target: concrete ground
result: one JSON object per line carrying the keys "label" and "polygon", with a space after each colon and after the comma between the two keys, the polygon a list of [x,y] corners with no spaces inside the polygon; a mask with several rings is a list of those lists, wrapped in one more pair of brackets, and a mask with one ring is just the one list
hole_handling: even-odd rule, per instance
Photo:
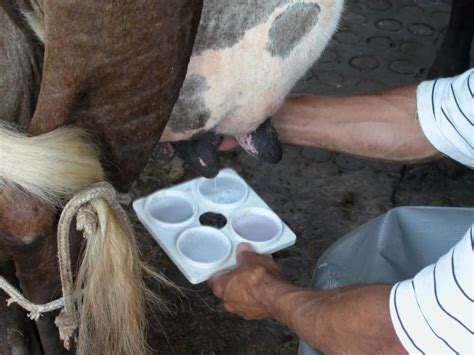
{"label": "concrete ground", "polygon": [[[276,260],[288,277],[298,284],[307,285],[310,281],[314,264],[323,251],[347,232],[370,219],[396,206],[408,205],[459,206],[474,206],[474,173],[447,160],[410,167],[365,160],[323,150],[285,146],[283,161],[276,166],[262,165],[240,151],[222,155],[221,163],[238,171],[296,233],[298,238],[295,246],[275,254]],[[450,0],[349,0],[340,28],[323,56],[296,86],[293,93],[309,93],[329,95],[340,95],[419,82],[426,75],[441,41],[449,19]],[[299,340],[290,330],[274,321],[246,321],[226,313],[204,284],[194,286],[188,283],[174,265],[138,222],[137,228],[144,244],[146,259],[183,289],[185,297],[180,299],[170,291],[161,291],[174,308],[174,314],[160,315],[161,328],[151,332],[150,339],[158,353],[199,354],[244,353],[249,354],[275,353],[279,354],[296,353]],[[181,161],[175,159],[170,165],[151,161],[132,191],[135,197],[191,178],[192,174],[184,169]]]}

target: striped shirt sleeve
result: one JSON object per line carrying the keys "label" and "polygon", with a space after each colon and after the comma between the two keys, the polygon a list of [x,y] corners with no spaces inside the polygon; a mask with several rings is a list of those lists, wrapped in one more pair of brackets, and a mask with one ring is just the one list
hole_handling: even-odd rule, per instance
{"label": "striped shirt sleeve", "polygon": [[392,288],[390,298],[390,313],[394,328],[402,344],[409,353],[459,353],[474,354],[474,256],[473,225],[460,242],[453,247],[447,254],[440,258],[436,264],[428,266],[416,275],[413,279],[399,282]]}
{"label": "striped shirt sleeve", "polygon": [[436,149],[455,160],[470,167],[474,167],[474,69],[470,69],[463,74],[455,77],[422,82],[418,87],[417,92],[417,110],[421,126],[426,136]]}

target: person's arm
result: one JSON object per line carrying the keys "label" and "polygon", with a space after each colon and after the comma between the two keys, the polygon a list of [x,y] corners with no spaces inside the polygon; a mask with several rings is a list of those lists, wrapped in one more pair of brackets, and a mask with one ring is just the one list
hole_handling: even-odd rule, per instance
{"label": "person's arm", "polygon": [[262,298],[272,317],[287,325],[297,333],[299,337],[324,353],[404,353],[403,348],[393,328],[390,316],[388,304],[391,286],[385,285],[354,286],[329,290],[317,290],[298,287],[288,283],[275,283],[271,285],[263,286],[259,291]]}
{"label": "person's arm", "polygon": [[[328,149],[368,158],[404,162],[416,162],[441,157],[443,154],[467,166],[474,167],[474,68],[456,77],[426,81],[417,86],[407,86],[367,94],[344,97],[304,96],[289,97],[273,118],[273,124],[282,143],[309,146]],[[226,137],[219,150],[227,150],[239,146],[232,137]]]}
{"label": "person's arm", "polygon": [[416,117],[416,86],[406,86],[399,88],[360,95],[345,97],[301,96],[289,98],[273,118],[273,124],[278,133],[280,140],[285,143],[323,148],[365,157],[390,161],[411,162],[430,159],[441,156],[426,137]]}
{"label": "person's arm", "polygon": [[223,300],[226,310],[238,314],[247,319],[258,319],[273,318],[285,324],[296,332],[298,336],[319,350],[325,353],[405,353],[392,325],[389,310],[390,285],[380,285],[354,286],[328,290],[309,289],[294,285],[283,279],[271,257],[245,251],[240,247],[238,251],[239,268],[232,272],[221,275],[213,279],[209,284],[215,295]]}

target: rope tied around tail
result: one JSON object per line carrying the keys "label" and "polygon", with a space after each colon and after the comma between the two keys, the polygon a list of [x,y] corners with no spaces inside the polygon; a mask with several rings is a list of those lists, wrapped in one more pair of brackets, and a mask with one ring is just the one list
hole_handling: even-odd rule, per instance
{"label": "rope tied around tail", "polygon": [[63,341],[66,348],[71,345],[72,337],[76,337],[79,321],[77,305],[78,298],[74,294],[74,282],[71,267],[69,235],[70,226],[73,219],[77,214],[77,229],[84,231],[84,238],[89,238],[94,235],[98,227],[98,221],[96,213],[90,202],[96,199],[103,199],[124,223],[132,234],[134,234],[126,213],[118,202],[117,194],[113,186],[106,182],[100,182],[85,190],[75,195],[66,205],[61,215],[58,225],[58,254],[64,306],[57,324],[63,325],[63,329],[60,328],[60,337]]}
{"label": "rope tied around tail", "polygon": [[0,276],[0,288],[11,297],[6,301],[8,306],[14,302],[29,312],[28,316],[33,320],[38,320],[42,314],[56,310],[63,309],[55,321],[65,348],[69,350],[77,339],[77,331],[79,326],[78,305],[81,295],[74,294],[74,284],[71,266],[69,235],[70,226],[74,217],[76,217],[76,229],[83,232],[84,238],[88,239],[94,235],[99,227],[97,213],[90,202],[96,199],[103,199],[117,215],[132,234],[132,228],[125,211],[119,203],[131,200],[118,194],[108,182],[100,182],[76,194],[66,205],[62,211],[58,225],[58,254],[63,297],[45,304],[34,304],[27,299],[13,286],[4,278]]}

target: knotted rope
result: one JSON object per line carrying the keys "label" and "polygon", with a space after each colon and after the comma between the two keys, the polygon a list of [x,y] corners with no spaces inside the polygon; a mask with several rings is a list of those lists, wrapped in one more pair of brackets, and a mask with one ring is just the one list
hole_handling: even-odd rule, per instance
{"label": "knotted rope", "polygon": [[14,303],[18,304],[20,306],[24,309],[28,311],[28,317],[33,320],[38,320],[40,316],[44,313],[63,308],[64,305],[63,298],[60,298],[48,303],[39,305],[31,302],[22,295],[20,291],[13,286],[4,278],[0,276],[0,288],[11,297],[7,301],[7,305],[9,306]]}
{"label": "knotted rope", "polygon": [[97,228],[97,217],[93,208],[89,203],[93,200],[98,199],[103,199],[107,202],[109,206],[117,215],[120,220],[124,221],[131,234],[134,234],[125,212],[117,200],[117,195],[115,189],[109,184],[105,182],[101,182],[94,185],[90,188],[83,191],[74,196],[66,205],[61,215],[58,225],[58,248],[60,272],[64,304],[64,308],[56,320],[56,324],[59,328],[60,333],[60,337],[64,342],[65,347],[69,349],[71,340],[77,329],[79,321],[76,298],[74,296],[74,285],[71,267],[69,235],[70,225],[77,213],[77,229],[83,231],[85,239],[91,237],[95,232]]}
{"label": "knotted rope", "polygon": [[11,297],[6,301],[8,305],[16,303],[29,312],[28,317],[37,321],[42,314],[62,308],[60,315],[56,318],[55,323],[59,329],[60,337],[64,342],[65,348],[70,350],[73,338],[75,340],[76,334],[79,324],[77,302],[79,295],[74,295],[74,284],[71,266],[70,252],[69,233],[71,222],[76,216],[76,229],[83,232],[83,236],[87,239],[94,235],[98,227],[98,221],[97,214],[90,202],[96,199],[103,199],[124,223],[132,235],[132,229],[125,211],[121,206],[120,202],[128,203],[130,201],[118,194],[108,182],[100,182],[87,189],[76,194],[66,205],[61,214],[57,229],[58,241],[58,254],[63,297],[45,304],[35,304],[29,301],[14,287],[4,278],[0,276],[0,288]]}

